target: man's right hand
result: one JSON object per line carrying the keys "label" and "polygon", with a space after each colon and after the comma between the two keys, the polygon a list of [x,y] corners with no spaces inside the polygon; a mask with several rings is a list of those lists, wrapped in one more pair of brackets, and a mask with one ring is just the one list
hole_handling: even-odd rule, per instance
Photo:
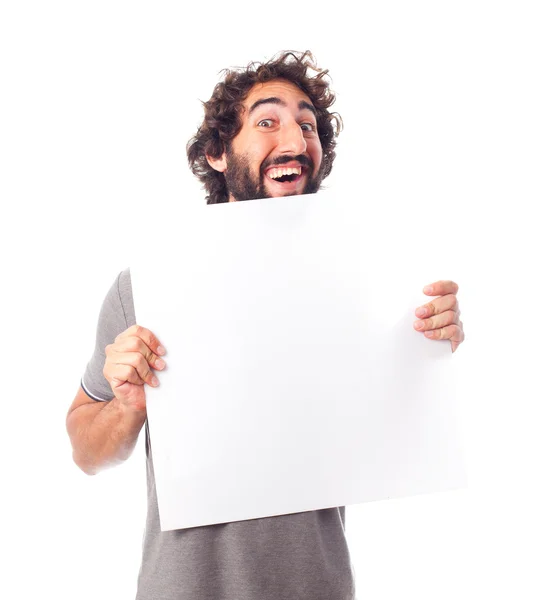
{"label": "man's right hand", "polygon": [[159,358],[158,348],[161,344],[154,334],[149,330],[139,325],[135,324],[116,337],[114,343],[105,346],[106,360],[102,373],[110,384],[114,396],[126,407],[142,410],[146,408],[146,397],[144,383],[156,387],[159,383],[153,373],[152,368],[163,370],[165,364],[163,360]]}

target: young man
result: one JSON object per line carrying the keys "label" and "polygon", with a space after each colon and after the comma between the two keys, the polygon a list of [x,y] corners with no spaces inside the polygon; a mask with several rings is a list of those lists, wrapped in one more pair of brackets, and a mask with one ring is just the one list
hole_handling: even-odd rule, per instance
{"label": "young man", "polygon": [[[324,78],[327,73],[316,68],[307,51],[300,58],[293,53],[285,53],[276,60],[258,67],[251,63],[244,72],[227,71],[225,79],[215,87],[212,98],[204,104],[205,118],[195,137],[188,143],[188,159],[193,172],[199,177],[208,192],[207,201],[212,203],[311,193],[318,191],[322,181],[330,173],[335,155],[336,137],[343,126],[339,114],[327,111],[336,99]],[[288,175],[276,172],[276,167],[296,169]],[[317,74],[313,77],[308,74],[309,68]]]}
{"label": "young man", "polygon": [[[149,429],[146,424],[148,507],[142,562],[138,582],[137,600],[177,599],[182,600],[351,600],[355,597],[353,572],[345,536],[345,507],[341,507],[172,531],[160,532]],[[188,143],[188,160],[193,171],[205,186],[209,204],[316,192],[333,167],[335,140],[341,125],[340,117],[327,111],[335,99],[324,79],[327,71],[318,70],[309,53],[285,53],[265,64],[251,64],[243,71],[228,71],[224,80],[216,85],[211,99],[204,104],[205,118],[195,137]],[[153,385],[154,369],[163,369],[159,342],[149,330],[136,324],[129,270],[120,272],[104,301],[98,321],[96,347],[84,373],[78,393],[68,413],[67,422],[75,463],[89,475],[128,458],[146,418],[144,383]],[[425,321],[424,329],[436,331],[435,338],[451,338],[454,350],[463,337],[456,298],[457,286],[452,282],[437,282],[431,294],[443,295],[426,306],[432,319]]]}

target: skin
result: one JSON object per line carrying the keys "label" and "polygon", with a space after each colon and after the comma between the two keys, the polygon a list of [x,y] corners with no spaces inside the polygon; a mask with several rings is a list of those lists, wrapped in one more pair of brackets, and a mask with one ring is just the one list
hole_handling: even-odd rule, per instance
{"label": "skin", "polygon": [[[245,99],[241,130],[233,140],[230,151],[217,159],[207,156],[209,164],[215,169],[225,174],[229,191],[229,201],[285,196],[316,192],[321,185],[320,172],[323,156],[322,148],[316,127],[316,117],[301,102],[312,104],[308,96],[289,81],[276,79],[270,82],[255,84]],[[438,297],[416,309],[415,315],[420,319],[412,323],[415,329],[430,339],[436,340],[449,339],[453,353],[465,339],[457,298],[458,286],[454,281],[440,280],[425,287],[423,291],[426,295]],[[284,165],[288,162],[301,163],[303,178],[293,189],[284,190],[265,176],[267,167]],[[257,101],[276,97],[278,101],[266,102],[249,111]]]}
{"label": "skin", "polygon": [[[451,341],[452,352],[455,352],[458,347],[465,339],[462,322],[460,318],[460,310],[456,296],[459,288],[455,282],[448,280],[441,280],[426,286],[423,291],[426,295],[439,297],[416,309],[416,316],[422,318],[413,324],[415,329],[430,339],[438,340],[447,339]],[[425,310],[425,314],[421,314],[421,310]]]}

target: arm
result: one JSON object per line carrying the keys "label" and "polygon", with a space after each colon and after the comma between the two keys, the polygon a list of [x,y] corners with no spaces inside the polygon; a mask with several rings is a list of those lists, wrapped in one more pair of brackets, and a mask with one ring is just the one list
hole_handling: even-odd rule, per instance
{"label": "arm", "polygon": [[82,471],[89,475],[94,475],[106,468],[114,466],[126,460],[131,454],[137,441],[138,435],[146,419],[146,408],[139,409],[126,406],[114,398],[107,402],[100,402],[89,397],[80,386],[78,392],[69,410],[66,420],[66,428],[69,435],[73,451],[73,460]]}

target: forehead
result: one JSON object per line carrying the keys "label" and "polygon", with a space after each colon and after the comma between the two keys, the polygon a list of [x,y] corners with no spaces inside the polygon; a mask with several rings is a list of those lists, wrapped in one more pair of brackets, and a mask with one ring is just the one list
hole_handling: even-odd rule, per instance
{"label": "forehead", "polygon": [[257,83],[252,87],[243,103],[247,110],[258,100],[270,97],[276,97],[281,99],[290,106],[296,108],[298,103],[303,100],[311,104],[312,102],[308,95],[304,93],[301,89],[289,81],[280,79],[276,79],[271,81],[262,83]]}

